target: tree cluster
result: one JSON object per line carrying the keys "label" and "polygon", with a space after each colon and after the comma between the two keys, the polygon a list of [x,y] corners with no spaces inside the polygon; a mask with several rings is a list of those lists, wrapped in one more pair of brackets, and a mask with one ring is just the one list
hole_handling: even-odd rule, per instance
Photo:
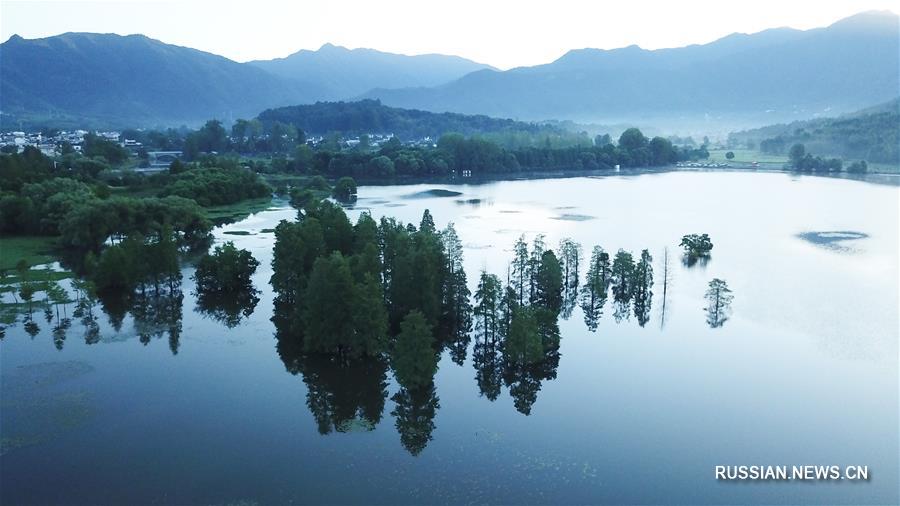
{"label": "tree cluster", "polygon": [[231,241],[216,247],[211,254],[206,254],[197,261],[194,277],[197,291],[197,303],[198,311],[223,323],[230,328],[237,326],[243,319],[250,316],[259,300],[251,279],[259,264],[249,251],[237,248]]}
{"label": "tree cluster", "polygon": [[195,168],[172,176],[168,183],[162,189],[159,195],[164,196],[174,195],[194,200],[203,207],[236,203],[244,200],[271,196],[272,189],[254,173],[242,168]]}
{"label": "tree cluster", "polygon": [[[426,211],[418,228],[385,218],[378,224],[367,214],[362,215],[356,224],[352,225],[340,207],[327,201],[314,200],[307,203],[296,222],[283,221],[276,229],[272,284],[278,295],[277,305],[282,319],[290,324],[296,338],[302,340],[304,352],[329,354],[351,358],[379,356],[394,349],[395,337],[406,327],[416,328],[417,344],[427,343],[435,355],[438,350],[438,336],[454,337],[465,336],[469,323],[469,302],[461,256],[462,250],[452,226],[441,232],[437,231],[430,213]],[[422,325],[413,325],[406,320],[417,321],[420,316],[430,330],[425,337]]]}
{"label": "tree cluster", "polygon": [[692,265],[700,259],[708,258],[713,247],[713,243],[707,234],[692,234],[684,235],[681,240],[679,246],[683,247],[685,262]]}
{"label": "tree cluster", "polygon": [[596,331],[608,298],[608,292],[612,290],[614,301],[614,317],[617,322],[628,319],[632,311],[640,326],[644,326],[649,320],[652,297],[653,276],[652,257],[646,249],[642,251],[639,259],[635,261],[632,253],[620,249],[613,258],[600,246],[595,246],[592,251],[586,282],[581,291],[580,305],[583,311],[585,323],[589,330]]}

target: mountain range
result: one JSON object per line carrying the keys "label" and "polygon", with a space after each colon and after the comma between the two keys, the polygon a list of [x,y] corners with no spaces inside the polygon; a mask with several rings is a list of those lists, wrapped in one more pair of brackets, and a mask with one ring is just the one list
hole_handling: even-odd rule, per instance
{"label": "mountain range", "polygon": [[610,50],[574,49],[551,63],[502,71],[463,58],[440,55],[405,56],[366,49],[352,50],[327,44],[315,51],[303,50],[279,59],[240,63],[210,53],[164,43],[141,35],[72,33],[30,41],[15,35],[0,45],[0,128],[8,129],[26,124],[101,126],[161,126],[194,125],[213,117],[225,120],[255,116],[266,108],[360,98],[376,98],[386,105],[437,112],[479,114],[530,121],[555,119],[589,123],[628,123],[659,127],[676,132],[722,124],[731,129],[843,113],[894,98],[900,85],[900,23],[896,14],[884,11],[860,13],[823,28],[804,30],[778,28],[751,34],[733,34],[710,43],[670,49],[648,50],[633,46]]}
{"label": "mountain range", "polygon": [[211,118],[228,120],[254,116],[268,108],[356,96],[372,88],[420,86],[442,84],[473,71],[492,67],[454,56],[434,55],[404,56],[367,49],[352,50],[327,44],[317,51],[301,51],[281,59],[240,63],[206,52],[164,43],[145,36],[85,33],[68,33],[30,41],[14,35],[0,46],[0,107],[2,128],[17,127],[19,123],[118,127],[196,124]]}
{"label": "mountain range", "polygon": [[409,56],[378,51],[371,49],[350,49],[325,43],[318,51],[301,50],[284,58],[248,62],[279,77],[302,82],[311,82],[318,88],[318,94],[312,99],[333,101],[359,96],[374,88],[428,87],[441,85],[478,70],[494,70],[492,67],[459,57],[434,54]]}
{"label": "mountain range", "polygon": [[587,49],[573,50],[550,64],[500,71],[482,70],[438,87],[371,91],[365,95],[392,106],[490,115],[527,120],[555,118],[579,121],[622,121],[647,123],[724,120],[762,124],[809,117],[826,112],[845,112],[894,98],[900,86],[900,33],[897,15],[889,12],[865,12],[837,22],[828,27],[803,31],[785,28],[768,30],[750,35],[734,34],[710,43],[673,49],[647,50],[634,46],[611,50]]}

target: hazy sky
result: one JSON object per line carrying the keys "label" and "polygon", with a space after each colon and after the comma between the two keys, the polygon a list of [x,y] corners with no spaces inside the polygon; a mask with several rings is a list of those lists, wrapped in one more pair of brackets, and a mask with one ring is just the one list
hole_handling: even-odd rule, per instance
{"label": "hazy sky", "polygon": [[596,47],[609,49],[634,44],[650,49],[708,42],[733,32],[749,33],[783,25],[803,29],[827,25],[841,18],[868,9],[896,9],[894,0],[742,0],[683,0],[545,1],[449,0],[440,2],[424,0],[338,0],[294,1],[254,0],[116,0],[84,1],[0,0],[0,37],[4,41],[15,33],[27,38],[43,37],[69,31],[109,32],[123,34],[142,33],[165,42],[192,47],[242,61],[285,56],[300,49],[315,49],[327,42],[354,48],[365,47],[406,54],[436,53],[455,54],[502,68],[548,63],[572,48]]}

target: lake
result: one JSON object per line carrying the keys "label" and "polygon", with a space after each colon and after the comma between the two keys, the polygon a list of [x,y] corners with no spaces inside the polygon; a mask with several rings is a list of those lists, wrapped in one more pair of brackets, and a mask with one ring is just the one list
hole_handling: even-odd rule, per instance
{"label": "lake", "polygon": [[[445,350],[429,398],[405,400],[386,365],[331,374],[327,363],[305,363],[302,368],[275,337],[270,279],[274,226],[297,215],[285,202],[214,231],[217,242],[232,241],[262,262],[253,279],[261,300],[233,328],[197,310],[190,267],[184,267],[183,301],[175,301],[165,322],[155,321],[151,311],[96,310],[100,332],[89,336],[77,318],[61,340],[37,310],[39,329],[32,338],[19,322],[8,328],[0,346],[3,454],[0,458],[0,501],[4,504],[242,504],[647,503],[898,504],[898,301],[898,186],[778,173],[668,172],[642,175],[506,181],[474,185],[362,186],[350,219],[365,211],[416,223],[428,208],[440,229],[452,220],[465,247],[465,266],[473,292],[482,268],[504,279],[515,239],[543,233],[550,248],[567,236],[582,244],[585,270],[592,246],[652,253],[656,280],[649,319],[642,327],[633,314],[615,314],[611,296],[593,333],[578,307],[561,324],[559,362],[539,380],[503,385],[493,401],[479,389],[471,341],[460,366]],[[869,466],[869,481],[728,482],[715,480],[715,465],[809,465]],[[729,318],[714,329],[708,323],[704,295],[712,278],[725,279],[734,296]],[[709,233],[715,246],[709,261],[688,267],[680,261],[679,239],[689,233]],[[662,258],[666,247],[672,260],[665,305],[662,300]]]}

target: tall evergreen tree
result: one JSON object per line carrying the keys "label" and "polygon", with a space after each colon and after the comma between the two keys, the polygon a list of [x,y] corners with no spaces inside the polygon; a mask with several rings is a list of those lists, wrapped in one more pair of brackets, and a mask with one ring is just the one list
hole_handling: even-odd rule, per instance
{"label": "tall evergreen tree", "polygon": [[409,312],[402,322],[401,326],[392,355],[392,365],[398,382],[405,387],[412,388],[423,386],[431,382],[437,370],[438,357],[433,347],[434,339],[431,327],[422,313],[416,309]]}
{"label": "tall evergreen tree", "polygon": [[303,323],[306,330],[304,341],[304,347],[307,352],[346,354],[350,356],[359,356],[365,350],[351,347],[355,342],[355,331],[352,317],[355,309],[353,303],[354,284],[348,263],[340,253],[336,251],[329,256],[318,258],[314,263],[304,299]]}
{"label": "tall evergreen tree", "polygon": [[552,250],[546,250],[542,254],[540,263],[537,266],[534,277],[534,293],[532,301],[535,304],[552,312],[554,316],[554,321],[560,311],[562,306],[563,274],[560,266],[560,262]]}
{"label": "tall evergreen tree", "polygon": [[644,326],[649,320],[652,297],[653,273],[652,262],[652,258],[647,249],[644,249],[641,254],[641,258],[636,265],[634,271],[634,280],[633,285],[634,299],[633,304],[635,316],[640,326]]}
{"label": "tall evergreen tree", "polygon": [[441,233],[445,258],[443,300],[443,320],[449,331],[450,336],[455,339],[468,335],[472,326],[472,307],[469,298],[471,294],[468,285],[463,263],[463,247],[452,222]]}
{"label": "tall evergreen tree", "polygon": [[474,311],[476,335],[484,342],[496,342],[500,336],[501,324],[501,309],[503,289],[499,278],[495,275],[482,271],[475,295],[476,306]]}
{"label": "tall evergreen tree", "polygon": [[514,246],[514,257],[512,265],[510,280],[510,284],[517,296],[517,301],[520,306],[526,304],[530,299],[526,300],[526,291],[529,290],[530,282],[530,259],[527,245],[523,234],[517,240]]}
{"label": "tall evergreen tree", "polygon": [[584,314],[585,323],[590,331],[596,331],[606,301],[611,272],[609,256],[600,246],[594,246],[587,275],[587,280],[581,291],[581,307]]}

